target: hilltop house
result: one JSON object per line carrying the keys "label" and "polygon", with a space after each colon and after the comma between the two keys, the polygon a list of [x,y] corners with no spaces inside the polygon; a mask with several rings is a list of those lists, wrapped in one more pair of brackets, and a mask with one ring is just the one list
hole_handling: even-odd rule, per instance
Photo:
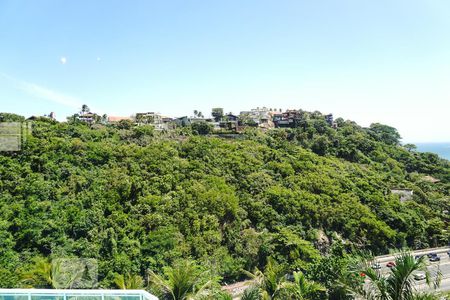
{"label": "hilltop house", "polygon": [[25,120],[31,121],[34,121],[40,119],[40,118],[44,118],[54,120],[56,120],[55,114],[56,113],[52,112],[51,111],[49,115],[44,114],[46,115],[40,116],[34,116],[36,115],[31,116]]}
{"label": "hilltop house", "polygon": [[153,125],[162,123],[162,118],[160,114],[153,112],[146,112],[144,113],[136,113],[134,119],[136,124],[140,125],[149,124]]}
{"label": "hilltop house", "polygon": [[226,115],[225,115],[219,123],[220,128],[228,130],[237,131],[239,126],[239,117],[230,113]]}
{"label": "hilltop house", "polygon": [[335,129],[337,128],[337,123],[334,121],[333,114],[327,114],[329,115],[325,115],[325,120],[328,124],[330,126]]}
{"label": "hilltop house", "polygon": [[89,111],[87,112],[80,112],[78,116],[78,119],[79,121],[91,124],[96,123],[99,119],[100,121],[101,117],[95,113]]}
{"label": "hilltop house", "polygon": [[144,113],[136,113],[134,119],[135,123],[138,125],[153,125],[156,130],[166,130],[170,129],[170,125],[169,124],[174,120],[171,118],[166,116],[162,116],[161,114],[154,112],[146,112]]}
{"label": "hilltop house", "polygon": [[265,128],[270,128],[274,126],[272,120],[272,115],[275,114],[275,110],[269,109],[265,107],[260,108],[258,106],[256,109],[252,109],[249,111],[241,111],[239,117],[239,125],[247,126],[251,126]]}
{"label": "hilltop house", "polygon": [[325,115],[325,119],[327,123],[331,126],[332,126],[334,121],[333,118],[333,114],[327,114],[329,115]]}
{"label": "hilltop house", "polygon": [[190,119],[188,116],[184,116],[176,118],[172,121],[177,125],[175,126],[182,127],[189,126],[191,124]]}
{"label": "hilltop house", "polygon": [[190,124],[197,123],[205,122],[208,123],[212,123],[213,121],[213,119],[209,118],[193,117],[189,118],[188,119],[190,123]]}
{"label": "hilltop house", "polygon": [[172,120],[175,125],[181,127],[183,127],[191,125],[191,124],[204,122],[213,125],[214,130],[215,129],[220,129],[219,124],[218,122],[214,122],[214,119],[210,118],[194,117],[183,116],[183,117],[176,118]]}
{"label": "hilltop house", "polygon": [[276,128],[294,128],[299,126],[300,122],[303,118],[303,112],[298,110],[288,110],[282,113],[277,113],[273,115],[273,124],[274,122]]}

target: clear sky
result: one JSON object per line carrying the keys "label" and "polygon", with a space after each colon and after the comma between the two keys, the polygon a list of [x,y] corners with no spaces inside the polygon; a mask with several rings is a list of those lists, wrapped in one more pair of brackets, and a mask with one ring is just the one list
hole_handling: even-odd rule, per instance
{"label": "clear sky", "polygon": [[0,110],[27,115],[42,115],[54,111],[60,120],[77,111],[86,102],[96,113],[125,116],[142,111],[155,111],[170,116],[191,115],[194,108],[209,116],[212,107],[224,107],[225,111],[237,112],[259,106],[316,110],[356,121],[364,127],[376,121],[397,127],[406,142],[450,141],[450,0],[442,0],[211,0],[196,1],[182,0],[105,1],[99,0],[0,0]]}

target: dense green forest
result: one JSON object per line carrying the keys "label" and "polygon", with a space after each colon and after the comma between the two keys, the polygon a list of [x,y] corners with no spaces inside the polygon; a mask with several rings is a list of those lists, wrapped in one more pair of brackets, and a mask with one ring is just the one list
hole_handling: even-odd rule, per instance
{"label": "dense green forest", "polygon": [[[378,123],[364,129],[353,122],[337,119],[337,128],[331,128],[320,114],[312,114],[296,129],[275,129],[265,132],[250,128],[239,135],[223,137],[211,134],[201,135],[196,128],[186,127],[167,132],[157,132],[150,125],[135,126],[129,122],[121,122],[115,125],[87,124],[75,121],[61,123],[43,118],[33,121],[31,134],[19,153],[0,152],[0,286],[5,287],[23,287],[22,274],[33,269],[39,261],[61,257],[92,258],[98,260],[98,278],[100,287],[115,287],[117,276],[160,274],[185,259],[213,272],[220,282],[228,283],[246,278],[246,271],[261,270],[272,260],[292,271],[314,272],[314,280],[326,285],[327,280],[323,262],[337,245],[349,253],[357,249],[369,250],[376,254],[387,253],[389,249],[407,247],[414,249],[449,244],[450,163],[434,154],[415,152],[413,145],[400,146],[400,136],[394,128]],[[393,188],[408,188],[414,191],[413,199],[403,202],[389,191]]]}

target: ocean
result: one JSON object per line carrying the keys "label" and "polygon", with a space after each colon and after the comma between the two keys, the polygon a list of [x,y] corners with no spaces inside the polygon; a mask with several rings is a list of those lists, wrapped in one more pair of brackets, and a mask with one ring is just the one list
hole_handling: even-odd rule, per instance
{"label": "ocean", "polygon": [[446,142],[448,143],[414,143],[417,147],[417,151],[424,152],[430,152],[438,154],[439,156],[448,160],[450,160],[450,142]]}

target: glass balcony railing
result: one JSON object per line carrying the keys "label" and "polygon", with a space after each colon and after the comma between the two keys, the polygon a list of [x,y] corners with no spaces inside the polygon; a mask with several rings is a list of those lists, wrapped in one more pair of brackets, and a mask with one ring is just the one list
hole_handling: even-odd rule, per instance
{"label": "glass balcony railing", "polygon": [[46,289],[0,289],[0,300],[158,300],[158,298],[143,290],[92,290]]}

